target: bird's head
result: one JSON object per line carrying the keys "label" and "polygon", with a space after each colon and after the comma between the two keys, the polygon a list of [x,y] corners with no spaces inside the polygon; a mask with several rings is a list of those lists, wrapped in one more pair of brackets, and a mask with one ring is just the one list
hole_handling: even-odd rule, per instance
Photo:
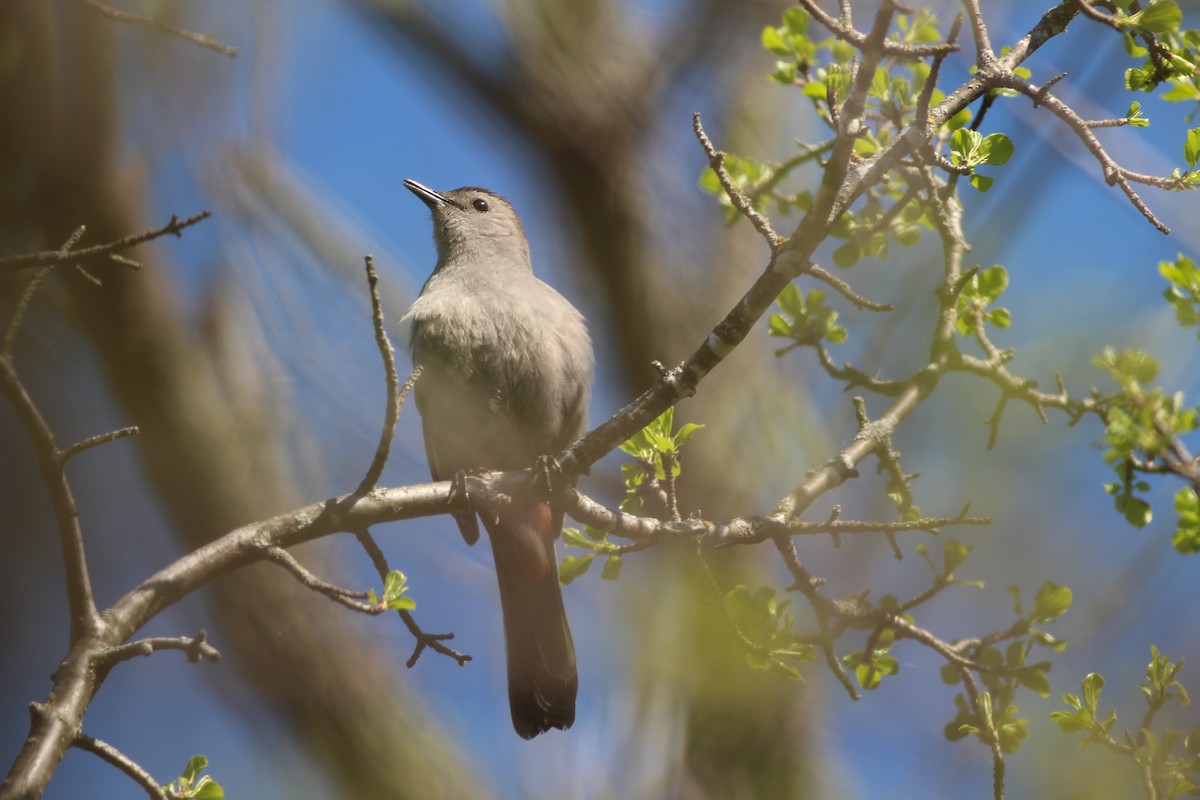
{"label": "bird's head", "polygon": [[478,264],[480,269],[530,268],[529,249],[520,220],[510,203],[503,197],[489,190],[476,187],[464,187],[444,192],[435,191],[411,179],[406,179],[403,184],[428,206],[432,215],[439,267],[456,264]]}

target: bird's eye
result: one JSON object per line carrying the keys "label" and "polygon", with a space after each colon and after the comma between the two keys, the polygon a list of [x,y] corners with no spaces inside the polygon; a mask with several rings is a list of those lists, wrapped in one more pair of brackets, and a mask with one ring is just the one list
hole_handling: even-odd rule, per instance
{"label": "bird's eye", "polygon": [[488,203],[482,198],[476,198],[473,202],[473,207],[478,211],[483,212],[487,212],[489,209]]}

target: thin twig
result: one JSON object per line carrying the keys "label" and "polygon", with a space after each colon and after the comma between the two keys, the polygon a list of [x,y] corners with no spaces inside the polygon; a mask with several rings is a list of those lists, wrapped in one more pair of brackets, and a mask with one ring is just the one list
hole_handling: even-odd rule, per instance
{"label": "thin twig", "polygon": [[1045,107],[1061,120],[1071,129],[1100,164],[1107,184],[1119,186],[1137,210],[1162,233],[1167,234],[1171,231],[1151,210],[1131,186],[1130,181],[1167,189],[1176,188],[1176,182],[1169,178],[1139,174],[1121,167],[1106,151],[1083,119],[1069,106],[1045,90],[1010,74],[1002,77],[1001,83],[1004,87],[1015,89],[1028,96],[1037,104]]}
{"label": "thin twig", "polygon": [[64,462],[84,451],[96,446],[130,436],[136,435],[140,432],[138,426],[128,426],[123,428],[90,437],[74,444],[59,453],[59,458]]}
{"label": "thin twig", "polygon": [[834,288],[837,292],[860,309],[878,312],[889,312],[895,309],[892,305],[873,301],[859,294],[845,281],[814,263],[807,271],[815,278]]}
{"label": "thin twig", "polygon": [[368,255],[364,259],[368,281],[376,343],[384,364],[387,389],[387,397],[384,423],[378,445],[371,464],[354,495],[364,495],[376,487],[384,469],[391,447],[395,429],[403,403],[421,373],[421,367],[415,367],[402,391],[398,391],[399,381],[395,363],[394,349],[387,335],[378,287],[378,278],[374,268],[372,256]]}
{"label": "thin twig", "polygon": [[[867,45],[868,36],[849,26],[848,4],[843,4],[842,20],[835,19],[826,12],[813,0],[799,0],[800,4],[809,14],[838,38],[851,44],[860,50]],[[960,49],[957,45],[945,44],[909,44],[891,41],[881,41],[880,46],[885,54],[891,57],[913,60],[937,55],[946,52],[955,52]]]}
{"label": "thin twig", "polygon": [[724,167],[725,154],[717,150],[703,128],[700,112],[693,114],[693,128],[696,136],[708,158],[710,165],[734,207],[744,216],[767,241],[773,254],[782,246],[783,240],[773,229],[769,221],[755,208],[749,197],[735,186]]}
{"label": "thin twig", "polygon": [[919,531],[936,532],[941,528],[960,525],[975,526],[987,526],[992,524],[991,518],[958,516],[952,518],[932,517],[910,520],[888,522],[876,521],[838,520],[818,522],[809,522],[794,520],[787,523],[787,527],[794,533],[811,535],[818,534],[840,534]]}
{"label": "thin twig", "polygon": [[150,798],[157,800],[169,800],[169,796],[150,773],[112,745],[89,735],[80,732],[73,741],[73,746],[92,753],[124,773],[146,791]]}
{"label": "thin twig", "polygon": [[221,42],[211,34],[200,34],[174,26],[158,19],[117,9],[95,0],[80,0],[86,5],[106,17],[124,23],[143,26],[170,35],[178,37],[231,58],[236,57],[237,49]]}
{"label": "thin twig", "polygon": [[[443,643],[454,638],[454,633],[433,634],[423,631],[409,611],[398,609],[398,613],[407,628],[416,641],[413,651],[405,665],[410,669],[416,664],[423,650],[427,647],[452,659],[461,666],[472,660],[471,656],[448,647]],[[381,580],[385,580],[390,570],[383,552],[367,529],[355,530],[356,537],[370,558]]]}
{"label": "thin twig", "polygon": [[202,630],[194,637],[150,637],[125,644],[106,651],[100,659],[102,666],[110,669],[118,663],[138,657],[149,656],[156,652],[167,650],[174,650],[186,653],[189,662],[196,663],[201,659],[217,663],[220,659],[219,651],[206,642],[206,631]]}
{"label": "thin twig", "polygon": [[[14,271],[34,266],[51,266],[68,259],[75,261],[84,261],[128,249],[151,240],[167,235],[181,236],[183,230],[208,218],[212,215],[211,211],[206,210],[180,221],[177,215],[172,215],[171,219],[166,225],[104,244],[69,252],[70,246],[57,250],[15,255],[0,259],[0,272]],[[82,232],[82,226],[77,232]]]}
{"label": "thin twig", "polygon": [[266,554],[269,560],[283,567],[305,586],[352,610],[371,615],[378,615],[387,609],[382,604],[366,602],[369,593],[350,590],[320,579],[304,567],[292,555],[282,548],[275,546],[266,548]]}
{"label": "thin twig", "polygon": [[33,296],[53,267],[45,267],[34,274],[20,296],[14,309],[12,317],[5,329],[3,338],[0,342],[0,358],[7,360],[11,358],[17,332],[23,320]]}

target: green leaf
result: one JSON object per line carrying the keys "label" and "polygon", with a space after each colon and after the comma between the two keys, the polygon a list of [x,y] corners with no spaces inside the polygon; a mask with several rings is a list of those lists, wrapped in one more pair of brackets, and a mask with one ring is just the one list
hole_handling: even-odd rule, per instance
{"label": "green leaf", "polygon": [[973,286],[979,297],[989,303],[997,299],[1008,286],[1008,278],[1006,269],[999,264],[978,272],[972,282]]}
{"label": "green leaf", "polygon": [[559,566],[559,579],[561,584],[565,585],[570,583],[577,578],[586,573],[592,562],[595,557],[594,553],[578,557],[572,556],[564,557]]}
{"label": "green leaf", "polygon": [[873,77],[870,92],[871,96],[884,101],[890,99],[890,94],[889,90],[890,84],[889,74],[887,69],[883,67],[876,67]]}
{"label": "green leaf", "polygon": [[409,589],[405,574],[399,570],[391,570],[385,577],[382,602],[387,608],[394,610],[412,610],[416,608],[415,600],[406,596]]}
{"label": "green leaf", "polygon": [[1185,138],[1184,151],[1184,156],[1186,161],[1191,169],[1195,170],[1198,160],[1200,160],[1200,128],[1193,128],[1188,131]]}
{"label": "green leaf", "polygon": [[1120,494],[1115,499],[1115,505],[1117,509],[1131,526],[1137,529],[1143,528],[1151,522],[1153,517],[1152,506],[1145,500],[1130,494]]}
{"label": "green leaf", "polygon": [[855,665],[855,677],[864,690],[873,690],[878,687],[883,677],[898,672],[899,665],[897,659],[891,656],[883,655],[877,655],[869,665],[864,661]]}
{"label": "green leaf", "polygon": [[1054,711],[1049,715],[1051,720],[1057,723],[1062,731],[1068,733],[1073,733],[1087,730],[1089,726],[1086,720],[1077,712]]}
{"label": "green leaf", "polygon": [[185,769],[181,775],[180,779],[190,784],[195,782],[200,774],[208,765],[208,759],[203,755],[194,755],[189,760]]}
{"label": "green leaf", "polygon": [[618,555],[611,555],[605,560],[600,577],[604,580],[614,580],[618,579],[623,563],[622,558]]}
{"label": "green leaf", "polygon": [[1051,694],[1051,687],[1045,670],[1034,667],[1028,667],[1016,671],[1015,675],[1019,683],[1035,692],[1044,698]]}
{"label": "green leaf", "polygon": [[1130,106],[1125,118],[1127,125],[1138,127],[1146,127],[1150,125],[1150,120],[1142,116],[1141,111],[1141,105],[1138,101],[1133,101]]}
{"label": "green leaf", "polygon": [[836,265],[842,268],[848,268],[854,266],[859,260],[861,256],[861,248],[859,244],[852,241],[844,244],[835,249],[833,256],[834,261]]}
{"label": "green leaf", "polygon": [[963,563],[974,548],[956,541],[947,539],[943,543],[943,567],[945,576],[949,576]]}
{"label": "green leaf", "polygon": [[777,298],[776,302],[783,312],[792,317],[797,318],[803,316],[806,312],[803,294],[795,283],[789,283],[781,292]]}
{"label": "green leaf", "polygon": [[982,139],[978,146],[978,157],[981,163],[993,166],[1000,166],[1008,162],[1014,152],[1014,146],[1009,138],[1004,133],[993,133]]}
{"label": "green leaf", "polygon": [[1195,490],[1190,487],[1183,487],[1176,494],[1174,500],[1174,507],[1179,519],[1178,525],[1173,538],[1173,545],[1178,552],[1185,554],[1193,554],[1200,551],[1200,500],[1197,496]]}
{"label": "green leaf", "polygon": [[689,440],[695,432],[705,427],[703,424],[689,423],[685,423],[674,436],[674,444],[677,450]]}
{"label": "green leaf", "polygon": [[999,329],[1006,329],[1010,327],[1011,323],[1011,315],[1007,308],[997,308],[988,312],[986,319],[994,326]]}
{"label": "green leaf", "polygon": [[801,89],[802,95],[809,98],[822,101],[827,98],[829,90],[827,84],[821,81],[814,80],[805,83]]}
{"label": "green leaf", "polygon": [[774,27],[768,26],[763,29],[761,37],[762,46],[769,51],[774,54],[781,57],[791,57],[794,55],[791,49],[784,41],[779,32]]}
{"label": "green leaf", "polygon": [[978,174],[973,174],[969,181],[970,185],[982,193],[986,193],[991,187],[994,181],[994,179],[990,177]]}
{"label": "green leaf", "polygon": [[1098,673],[1090,673],[1082,680],[1083,700],[1083,710],[1093,717],[1097,716],[1098,703],[1105,683],[1103,676]]}
{"label": "green leaf", "polygon": [[1127,389],[1148,384],[1157,376],[1158,368],[1157,361],[1145,351],[1132,348],[1124,348],[1119,351],[1107,346],[1101,355],[1093,358],[1093,364],[1108,373],[1116,383]]}
{"label": "green leaf", "polygon": [[1177,30],[1182,21],[1182,13],[1178,5],[1172,0],[1154,0],[1143,10],[1124,19],[1118,19],[1117,24],[1125,26],[1135,26],[1156,34],[1166,34]]}
{"label": "green leaf", "polygon": [[978,163],[975,156],[979,144],[982,140],[982,135],[976,131],[966,128],[959,128],[953,132],[950,139],[951,159],[954,164],[971,167]]}
{"label": "green leaf", "polygon": [[809,22],[809,14],[802,8],[797,6],[790,8],[784,12],[783,19],[784,25],[788,32],[793,36],[799,37],[806,36]]}
{"label": "green leaf", "polygon": [[1161,95],[1161,99],[1168,102],[1200,101],[1200,88],[1194,82],[1177,79],[1173,79],[1169,82],[1172,88]]}
{"label": "green leaf", "polygon": [[202,779],[202,785],[199,786],[193,796],[197,800],[222,800],[225,795],[223,789],[217,782],[206,776],[206,779]]}
{"label": "green leaf", "polygon": [[1031,621],[1044,624],[1051,622],[1060,617],[1068,611],[1072,602],[1072,593],[1069,588],[1047,581],[1039,590],[1035,598]]}
{"label": "green leaf", "polygon": [[571,527],[565,527],[562,532],[562,539],[565,546],[569,546],[582,548],[590,550],[594,550],[596,546],[592,540],[580,532],[577,528]]}
{"label": "green leaf", "polygon": [[977,699],[977,706],[986,730],[994,730],[995,726],[991,693],[987,691],[979,693]]}

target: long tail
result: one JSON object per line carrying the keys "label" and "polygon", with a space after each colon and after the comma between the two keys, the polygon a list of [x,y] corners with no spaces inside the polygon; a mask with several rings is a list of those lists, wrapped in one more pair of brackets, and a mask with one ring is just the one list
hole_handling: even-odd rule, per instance
{"label": "long tail", "polygon": [[578,681],[574,646],[566,617],[559,583],[554,543],[562,528],[562,514],[553,512],[546,502],[510,507],[499,519],[483,517],[494,552],[505,630],[510,707],[514,728],[521,737],[529,739],[552,728],[567,729],[574,723]]}

